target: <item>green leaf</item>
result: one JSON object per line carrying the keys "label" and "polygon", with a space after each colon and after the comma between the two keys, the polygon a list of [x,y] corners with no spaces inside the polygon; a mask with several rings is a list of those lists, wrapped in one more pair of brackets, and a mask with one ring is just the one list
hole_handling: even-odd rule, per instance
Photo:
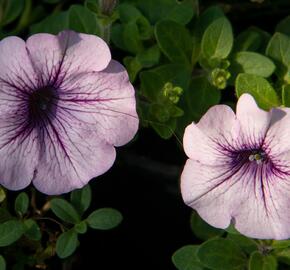
{"label": "green leaf", "polygon": [[119,23],[116,23],[112,25],[111,32],[111,40],[114,44],[117,47],[121,49],[126,51],[127,50],[124,43],[123,38],[123,33],[124,29],[123,25]]}
{"label": "green leaf", "polygon": [[230,234],[234,234],[239,235],[240,234],[231,222],[230,225],[224,230],[226,231]]}
{"label": "green leaf", "polygon": [[128,56],[123,59],[123,60],[129,75],[131,83],[132,82],[134,81],[137,75],[142,68],[146,68],[151,67],[155,65],[159,62],[160,55],[160,51],[157,45],[154,46],[143,51],[139,53],[134,57]]}
{"label": "green leaf", "polygon": [[90,214],[86,220],[89,226],[94,229],[104,230],[108,230],[113,228],[119,225],[121,222],[123,218],[120,212],[114,209],[110,208],[102,208],[97,210],[96,210]]}
{"label": "green leaf", "polygon": [[156,45],[153,46],[137,54],[136,58],[138,62],[143,66],[141,67],[147,68],[151,67],[157,64],[158,64],[160,56],[160,51],[158,46]]}
{"label": "green leaf", "polygon": [[87,8],[96,14],[100,14],[99,2],[95,0],[85,0],[84,5]]}
{"label": "green leaf", "polygon": [[251,27],[237,35],[236,39],[235,37],[233,52],[246,51],[252,51],[259,52],[264,55],[266,48],[266,47],[271,37],[269,33],[262,30],[256,27]]}
{"label": "green leaf", "polygon": [[184,110],[184,116],[178,119],[178,133],[183,136],[184,129],[187,125],[193,121],[199,121],[201,117],[210,107],[219,103],[221,96],[221,91],[217,89],[209,83],[208,79],[204,75],[199,77],[193,78],[188,89],[184,91],[184,93],[181,97],[180,103],[180,107]]}
{"label": "green leaf", "polygon": [[270,255],[263,255],[258,251],[256,251],[252,253],[249,261],[249,270],[276,270],[278,266],[277,263],[276,259],[274,256]]}
{"label": "green leaf", "polygon": [[225,16],[214,21],[206,30],[203,35],[201,45],[201,49],[203,56],[207,59],[224,59],[228,56],[231,51],[233,44],[233,37],[232,28],[230,23]]}
{"label": "green leaf", "polygon": [[51,209],[55,215],[64,221],[70,223],[74,224],[80,222],[80,217],[76,210],[75,209],[70,203],[63,199],[57,198],[55,198],[50,201],[51,207]]}
{"label": "green leaf", "polygon": [[233,60],[230,67],[231,74],[235,73],[236,74],[240,73],[244,73],[256,75],[267,78],[267,77],[271,76],[275,69],[275,65],[274,64],[270,59],[266,57],[261,54],[253,52],[243,51],[244,52],[239,52],[234,55]]}
{"label": "green leaf", "polygon": [[252,95],[255,99],[261,109],[268,110],[274,107],[280,106],[280,102],[277,94],[273,88],[267,80],[261,77],[256,75],[246,74],[238,74],[237,78],[235,83],[236,93],[239,98],[243,93],[248,93]]}
{"label": "green leaf", "polygon": [[266,54],[276,62],[277,70],[277,75],[282,79],[284,79],[284,76],[289,72],[290,68],[290,37],[280,33],[275,33],[271,39],[268,45],[266,50]]}
{"label": "green leaf", "polygon": [[163,20],[156,24],[155,31],[155,35],[159,46],[161,50],[172,62],[186,64],[184,65],[191,66],[191,60],[193,44],[193,41],[187,29],[182,25],[176,22],[168,20]]}
{"label": "green leaf", "polygon": [[69,26],[70,29],[78,32],[90,34],[95,34],[100,35],[100,27],[98,23],[96,15],[86,8],[82,6],[78,5],[73,5],[69,8],[68,12]]}
{"label": "green leaf", "polygon": [[69,256],[76,250],[78,243],[77,233],[73,230],[69,230],[69,231],[62,233],[57,240],[56,245],[56,252],[58,256],[59,257],[63,259]]}
{"label": "green leaf", "polygon": [[28,219],[24,221],[24,228],[25,230],[24,235],[30,239],[35,241],[39,241],[41,238],[41,232],[39,227],[37,223],[32,219]]}
{"label": "green leaf", "polygon": [[6,194],[4,188],[3,189],[0,185],[0,203],[2,203],[6,198]]}
{"label": "green leaf", "polygon": [[80,189],[77,189],[71,192],[70,197],[71,202],[74,207],[78,212],[81,215],[88,209],[91,203],[92,196],[92,192],[90,186],[91,185],[86,185],[86,186]]}
{"label": "green leaf", "polygon": [[23,215],[27,212],[29,205],[29,199],[28,195],[24,192],[22,192],[16,197],[15,202],[15,204],[14,209],[15,207],[15,212],[18,214]]}
{"label": "green leaf", "polygon": [[176,118],[170,118],[169,120],[162,123],[155,121],[150,123],[153,128],[158,134],[161,138],[165,139],[169,139],[174,133],[176,128],[176,122],[177,124]]}
{"label": "green leaf", "polygon": [[290,265],[290,248],[284,248],[276,250],[274,254],[275,256],[278,260],[278,261],[283,263],[287,265]]}
{"label": "green leaf", "polygon": [[136,25],[136,29],[138,30],[139,36],[140,39],[145,40],[150,39],[152,36],[152,28],[148,20],[142,14],[138,9],[131,5],[126,3],[125,3],[118,6],[119,16],[124,25],[127,24],[132,24]]}
{"label": "green leaf", "polygon": [[288,16],[285,18],[277,24],[275,32],[279,32],[284,34],[290,36],[290,16]]}
{"label": "green leaf", "polygon": [[84,221],[79,222],[81,223],[75,224],[74,229],[77,233],[83,234],[87,232],[87,223]]}
{"label": "green leaf", "polygon": [[30,32],[31,34],[40,33],[46,33],[57,34],[61,31],[69,28],[68,12],[60,12],[48,16],[43,20],[37,24],[33,24],[30,28]]}
{"label": "green leaf", "polygon": [[22,236],[23,232],[23,226],[21,222],[16,220],[10,220],[0,224],[0,247],[6,246],[10,245],[16,241]]}
{"label": "green leaf", "polygon": [[247,29],[239,34],[235,39],[234,44],[233,51],[237,52],[242,51],[257,51],[260,47],[262,43],[262,38],[260,34],[256,31],[252,29]]}
{"label": "green leaf", "polygon": [[139,52],[143,51],[144,48],[143,45],[140,35],[138,27],[136,23],[137,22],[129,22],[129,23],[122,25],[122,33],[121,35],[122,39],[122,43],[126,50],[132,53],[136,54]]}
{"label": "green leaf", "polygon": [[0,224],[6,221],[13,219],[12,215],[10,213],[7,209],[6,207],[0,207]]}
{"label": "green leaf", "polygon": [[131,82],[134,82],[138,73],[142,70],[142,66],[140,62],[135,58],[137,57],[127,56],[123,59],[124,64],[129,75],[129,78]]}
{"label": "green leaf", "polygon": [[193,15],[197,12],[197,5],[195,0],[186,0],[182,1],[168,0],[158,0],[160,1],[152,0],[138,0],[138,6],[142,12],[149,20],[154,26],[159,20],[169,19],[184,25],[188,23],[192,19]]}
{"label": "green leaf", "polygon": [[135,7],[132,5],[125,3],[118,5],[119,16],[120,20],[124,23],[128,23],[132,21],[136,21],[139,17],[143,17],[142,13]]}
{"label": "green leaf", "polygon": [[6,268],[6,263],[4,258],[1,254],[0,257],[0,270],[5,270]]}
{"label": "green leaf", "polygon": [[201,270],[204,268],[196,255],[199,246],[197,245],[188,245],[179,249],[174,253],[172,257],[172,261],[175,266],[178,270]]}
{"label": "green leaf", "polygon": [[221,8],[218,6],[211,6],[203,12],[199,18],[198,18],[196,30],[197,31],[197,35],[201,37],[210,24],[211,24],[216,20],[225,17],[223,12]]}
{"label": "green leaf", "polygon": [[284,85],[282,88],[282,104],[287,107],[290,107],[290,85]]}
{"label": "green leaf", "polygon": [[0,0],[0,26],[4,26],[12,22],[19,17],[24,7],[24,0]]}
{"label": "green leaf", "polygon": [[282,249],[290,247],[290,240],[273,240],[271,244],[271,247],[274,249]]}
{"label": "green leaf", "polygon": [[190,219],[191,227],[191,228],[194,234],[199,238],[203,240],[207,240],[207,239],[215,237],[221,235],[224,231],[220,229],[215,228],[211,226],[200,218],[197,212],[193,212],[191,216],[191,221]]}
{"label": "green leaf", "polygon": [[228,239],[232,241],[240,247],[245,253],[250,254],[255,251],[258,250],[258,246],[256,242],[252,239],[240,234],[230,234],[230,232],[227,236],[227,240]]}
{"label": "green leaf", "polygon": [[245,269],[246,262],[246,256],[237,245],[230,240],[222,238],[212,239],[205,242],[200,246],[197,252],[197,256],[203,265],[211,269],[216,270],[234,270]]}

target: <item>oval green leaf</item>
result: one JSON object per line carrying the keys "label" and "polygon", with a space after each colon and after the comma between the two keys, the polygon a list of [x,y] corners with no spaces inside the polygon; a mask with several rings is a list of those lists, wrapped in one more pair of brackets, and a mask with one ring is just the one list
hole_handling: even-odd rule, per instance
{"label": "oval green leaf", "polygon": [[35,241],[39,241],[40,240],[42,235],[41,236],[41,231],[38,225],[35,221],[35,220],[32,219],[28,219],[24,221],[24,228],[25,230],[24,235],[28,238]]}
{"label": "oval green leaf", "polygon": [[260,252],[256,251],[251,254],[249,262],[249,270],[277,270],[278,264],[277,266],[277,261],[275,257],[271,255],[262,255]]}
{"label": "oval green leaf", "polygon": [[172,257],[172,261],[175,266],[178,270],[201,270],[204,268],[196,255],[199,246],[197,245],[188,245],[179,249],[174,253]]}
{"label": "oval green leaf", "polygon": [[7,246],[13,243],[19,239],[23,234],[23,226],[21,222],[16,220],[10,220],[0,224],[0,247]]}
{"label": "oval green leaf", "polygon": [[18,17],[20,16],[22,11],[24,8],[24,0],[3,0],[5,1],[0,1],[1,7],[4,9],[0,11],[2,14],[0,24],[2,26],[4,26],[12,22]]}
{"label": "oval green leaf", "polygon": [[203,265],[213,270],[240,270],[245,269],[246,263],[247,263],[247,259],[245,255],[239,247],[235,243],[230,240],[222,238],[213,239],[206,242],[201,245],[197,252],[197,256]]}
{"label": "oval green leaf", "polygon": [[24,192],[22,192],[16,197],[15,202],[15,206],[14,204],[15,212],[18,214],[23,215],[27,212],[29,205],[29,199],[28,195]]}
{"label": "oval green leaf", "polygon": [[269,58],[264,56],[261,54],[253,52],[245,51],[241,52],[239,52],[234,55],[233,60],[230,67],[231,68],[231,72],[233,75],[233,72],[237,74],[240,73],[244,73],[256,75],[267,78],[267,77],[271,76],[275,69],[275,65],[274,64]]}
{"label": "oval green leaf", "polygon": [[88,9],[82,6],[78,5],[73,5],[69,8],[68,12],[69,28],[78,32],[90,34],[100,34],[100,29],[97,16]]}
{"label": "oval green leaf", "polygon": [[110,208],[104,208],[96,210],[90,214],[86,220],[89,226],[94,229],[104,230],[108,230],[113,228],[119,225],[121,222],[123,218],[120,212],[114,209]]}
{"label": "oval green leaf", "polygon": [[243,93],[248,93],[252,95],[255,99],[261,109],[268,110],[274,107],[280,106],[280,101],[277,94],[271,85],[267,80],[262,77],[256,75],[246,74],[238,74],[237,78],[235,83],[236,93],[239,98]]}
{"label": "oval green leaf", "polygon": [[71,192],[70,197],[71,202],[80,215],[81,215],[87,210],[91,203],[92,195],[91,189],[89,185],[86,185],[86,186],[80,189],[75,190]]}
{"label": "oval green leaf", "polygon": [[266,54],[276,62],[277,70],[277,75],[282,79],[290,68],[290,37],[287,36],[281,33],[275,33],[269,42],[269,43],[266,50]]}
{"label": "oval green leaf", "polygon": [[78,243],[77,233],[73,230],[69,230],[69,231],[62,233],[57,240],[56,245],[56,252],[59,258],[65,258],[69,256],[76,250]]}
{"label": "oval green leaf", "polygon": [[209,60],[212,59],[224,59],[228,56],[231,51],[233,44],[233,37],[232,28],[230,23],[227,18],[221,17],[213,22],[206,30],[203,35],[201,45],[201,50],[204,57]]}
{"label": "oval green leaf", "polygon": [[76,210],[75,209],[70,203],[63,199],[57,198],[50,200],[51,205],[51,209],[55,215],[64,221],[70,223],[75,224],[80,222],[80,217]]}
{"label": "oval green leaf", "polygon": [[191,216],[191,220],[190,221],[192,230],[197,237],[203,240],[207,240],[207,239],[221,235],[224,231],[220,229],[215,228],[211,226],[200,218],[197,212],[193,212]]}
{"label": "oval green leaf", "polygon": [[190,66],[191,64],[191,59],[193,47],[193,41],[187,29],[182,25],[176,22],[169,20],[163,20],[156,24],[155,31],[155,35],[159,46],[161,50],[168,58],[170,60],[175,63],[181,63]]}

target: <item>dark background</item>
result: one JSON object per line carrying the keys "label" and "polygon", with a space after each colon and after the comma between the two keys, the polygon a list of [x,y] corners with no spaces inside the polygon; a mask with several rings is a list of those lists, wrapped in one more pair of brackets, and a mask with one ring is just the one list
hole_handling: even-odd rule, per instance
{"label": "dark background", "polygon": [[185,244],[193,243],[193,236],[189,226],[190,209],[183,204],[179,191],[179,176],[185,161],[185,157],[175,139],[165,141],[161,139],[151,131],[142,129],[137,139],[128,146],[122,147],[118,150],[116,163],[109,172],[92,182],[94,200],[92,207],[113,207],[121,211],[124,217],[122,224],[114,230],[105,232],[91,231],[81,238],[80,255],[80,265],[86,269],[93,269],[92,266],[96,264],[95,269],[175,269],[171,262],[171,256],[174,251]]}

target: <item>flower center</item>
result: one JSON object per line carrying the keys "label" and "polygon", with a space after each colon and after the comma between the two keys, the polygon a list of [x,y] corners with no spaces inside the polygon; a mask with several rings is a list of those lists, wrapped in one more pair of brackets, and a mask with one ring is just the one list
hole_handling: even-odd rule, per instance
{"label": "flower center", "polygon": [[262,150],[254,150],[249,156],[249,161],[253,162],[253,161],[257,163],[258,164],[262,164],[267,158],[267,157],[266,153]]}
{"label": "flower center", "polygon": [[43,121],[43,116],[47,116],[54,111],[54,108],[56,104],[57,98],[57,92],[55,88],[51,86],[47,86],[40,88],[33,92],[29,97],[29,107],[30,119],[37,120],[42,119]]}

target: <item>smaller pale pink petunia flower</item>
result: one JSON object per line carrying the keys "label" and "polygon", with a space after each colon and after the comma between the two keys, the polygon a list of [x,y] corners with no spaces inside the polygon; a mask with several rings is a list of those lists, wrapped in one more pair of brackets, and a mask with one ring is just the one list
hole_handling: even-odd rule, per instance
{"label": "smaller pale pink petunia flower", "polygon": [[84,186],[93,178],[106,172],[114,162],[116,154],[114,146],[120,146],[125,144],[133,138],[138,128],[138,117],[136,112],[134,87],[129,82],[128,75],[122,65],[111,59],[110,51],[106,43],[96,36],[76,33],[72,31],[65,31],[56,36],[49,34],[36,34],[30,37],[26,42],[17,37],[7,37],[0,42],[0,185],[12,190],[18,190],[26,187],[32,182],[37,189],[46,194],[61,194]]}
{"label": "smaller pale pink petunia flower", "polygon": [[186,163],[181,178],[181,191],[185,203],[197,211],[204,220],[213,226],[220,228],[227,228],[232,222],[238,231],[249,237],[265,239],[285,239],[290,237],[290,110],[285,108],[275,108],[268,112],[260,109],[250,94],[245,94],[240,97],[235,114],[230,107],[223,105],[214,106],[205,114],[197,124],[193,123],[186,128],[184,136],[184,150],[189,158]]}

